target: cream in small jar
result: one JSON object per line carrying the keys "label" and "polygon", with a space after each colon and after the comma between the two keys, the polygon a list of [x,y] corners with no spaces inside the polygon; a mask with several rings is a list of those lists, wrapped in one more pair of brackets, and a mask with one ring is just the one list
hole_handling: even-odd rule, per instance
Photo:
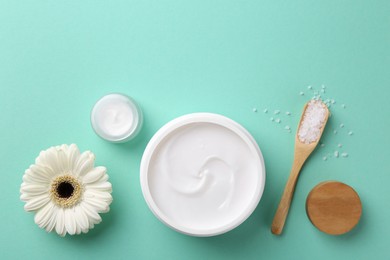
{"label": "cream in small jar", "polygon": [[142,126],[143,118],[141,109],[133,99],[125,95],[117,93],[105,95],[97,101],[92,110],[91,115],[91,123],[93,128],[97,135],[106,140],[112,142],[125,142],[130,140],[138,134]]}

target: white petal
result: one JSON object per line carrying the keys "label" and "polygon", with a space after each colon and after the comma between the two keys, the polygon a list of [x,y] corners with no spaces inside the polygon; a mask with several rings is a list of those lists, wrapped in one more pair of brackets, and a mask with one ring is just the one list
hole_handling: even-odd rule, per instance
{"label": "white petal", "polygon": [[98,182],[107,182],[109,178],[110,177],[106,174],[104,174],[101,179],[100,178]]}
{"label": "white petal", "polygon": [[38,184],[32,184],[22,183],[20,190],[21,193],[33,197],[45,194],[47,194],[49,190],[49,186],[48,185]]}
{"label": "white petal", "polygon": [[22,201],[27,202],[32,199],[38,196],[44,195],[45,193],[38,194],[26,193],[21,193],[20,198]]}
{"label": "white petal", "polygon": [[109,207],[108,203],[102,200],[101,200],[94,198],[85,198],[84,201],[86,203],[90,206],[97,212],[101,213],[105,213],[109,211]]}
{"label": "white petal", "polygon": [[88,232],[89,228],[89,223],[88,218],[86,214],[82,209],[80,206],[75,206],[74,209],[75,218],[78,226],[80,227],[81,231],[85,233]]}
{"label": "white petal", "polygon": [[64,215],[64,209],[62,208],[58,208],[57,215],[56,227],[56,232],[61,236],[65,236],[66,232],[64,221],[65,216]]}
{"label": "white petal", "polygon": [[66,208],[65,210],[64,208],[64,212],[65,220],[64,218],[65,226],[65,227],[67,231],[70,235],[74,235],[76,232],[76,222],[75,217],[72,211],[72,209]]}
{"label": "white petal", "polygon": [[61,168],[59,166],[58,157],[57,153],[58,154],[56,147],[52,147],[50,148],[42,153],[41,153],[37,159],[39,159],[38,161],[47,166],[51,168],[54,173],[58,175],[59,174],[63,173]]}
{"label": "white petal", "polygon": [[112,201],[112,195],[108,192],[104,192],[92,189],[86,189],[84,193],[84,198],[94,198],[105,201],[106,202],[111,203]]}
{"label": "white petal", "polygon": [[47,203],[46,205],[39,210],[36,214],[34,218],[35,223],[40,227],[43,228],[45,228],[50,221],[50,220],[52,216],[52,209],[54,208],[54,204],[52,203]]}
{"label": "white petal", "polygon": [[78,159],[74,169],[73,170],[74,173],[79,176],[82,176],[89,172],[93,167],[95,158],[94,154],[89,151],[87,151],[81,154],[81,155]]}
{"label": "white petal", "polygon": [[76,233],[74,233],[78,235],[81,234],[82,230],[80,226],[76,223]]}
{"label": "white petal", "polygon": [[90,206],[84,202],[83,201],[80,205],[87,216],[89,221],[89,227],[92,228],[93,228],[94,224],[97,224],[101,222],[101,218],[99,214]]}
{"label": "white petal", "polygon": [[63,145],[59,146],[61,150],[62,150],[67,154],[68,154],[69,146],[66,144],[61,144]]}
{"label": "white petal", "polygon": [[34,164],[36,165],[31,165],[29,169],[25,172],[30,174],[30,173],[35,176],[43,179],[47,179],[49,182],[54,175],[55,177],[55,172],[48,166],[38,165]]}
{"label": "white petal", "polygon": [[47,164],[47,163],[45,159],[45,155],[46,151],[42,151],[38,154],[40,155],[35,159],[35,164],[38,165],[46,166]]}
{"label": "white petal", "polygon": [[25,202],[31,199],[32,197],[32,196],[26,193],[22,193],[20,196],[20,200],[24,201]]}
{"label": "white petal", "polygon": [[53,205],[55,206],[51,209],[51,216],[49,222],[47,223],[46,230],[48,232],[50,232],[55,228],[57,220],[57,213],[58,209],[57,206]]}
{"label": "white petal", "polygon": [[41,177],[34,174],[30,171],[26,171],[26,172],[23,176],[23,182],[28,183],[49,184],[49,179],[47,178],[41,178]]}
{"label": "white petal", "polygon": [[87,184],[96,182],[98,180],[105,174],[107,168],[100,166],[93,169],[87,173],[85,175],[83,178],[83,182]]}
{"label": "white petal", "polygon": [[68,152],[68,163],[70,167],[70,169],[75,169],[75,167],[80,156],[80,153],[78,148],[75,144],[71,144],[69,147]]}
{"label": "white petal", "polygon": [[111,193],[112,191],[112,186],[110,182],[102,182],[104,183],[99,183],[87,184],[85,185],[86,189],[93,189],[98,191],[109,192]]}
{"label": "white petal", "polygon": [[61,148],[58,148],[57,151],[58,163],[58,167],[60,171],[65,173],[70,171],[71,169],[68,162],[67,152],[67,148],[66,151],[61,145]]}
{"label": "white petal", "polygon": [[71,208],[72,212],[75,222],[75,234],[81,234],[82,230],[82,229],[78,222],[80,217],[77,210],[75,209],[79,207],[77,206],[75,206]]}
{"label": "white petal", "polygon": [[37,196],[31,199],[25,204],[24,209],[27,211],[34,211],[39,209],[46,205],[50,200],[50,198],[47,193],[43,195]]}

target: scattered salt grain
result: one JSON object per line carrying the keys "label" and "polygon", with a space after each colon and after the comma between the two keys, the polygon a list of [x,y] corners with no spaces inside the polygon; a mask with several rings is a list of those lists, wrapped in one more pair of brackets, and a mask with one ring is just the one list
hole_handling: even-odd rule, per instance
{"label": "scattered salt grain", "polygon": [[[337,103],[334,98],[327,97],[328,89],[325,85],[322,85],[317,88],[310,85],[306,87],[309,90],[298,91],[298,94],[303,97],[309,98],[313,96],[311,101],[312,105],[308,105],[297,133],[298,138],[301,142],[308,143],[318,142],[321,137],[321,131],[324,126],[324,122],[327,112],[326,110],[329,106],[329,109],[338,107],[346,109],[346,105],[338,101]],[[263,111],[264,114],[269,114],[269,120],[283,127],[284,124],[284,130],[287,134],[292,132],[290,125],[285,125],[291,123],[287,121],[292,119],[292,114],[290,111],[270,108],[258,109],[254,107],[252,112],[259,112]],[[334,150],[322,155],[322,159],[325,161],[329,161],[333,158],[345,158],[349,157],[348,153],[340,151],[343,146],[341,143],[329,144],[326,145],[320,141],[320,147],[326,149],[321,149],[322,153],[326,151],[328,146],[332,146],[328,148]],[[332,130],[334,137],[342,137],[342,134],[346,134],[350,136],[355,134],[347,129],[343,123],[341,123]],[[316,110],[316,113],[310,112],[309,106],[313,106],[312,110]],[[314,104],[321,104],[318,109],[314,109]],[[327,116],[331,117],[330,112]]]}
{"label": "scattered salt grain", "polygon": [[253,108],[252,110],[253,112],[257,112],[257,108]]}
{"label": "scattered salt grain", "polygon": [[303,119],[299,127],[298,133],[298,137],[301,142],[308,144],[318,141],[321,135],[321,130],[324,124],[326,117],[327,113],[327,109],[323,102],[315,100],[311,100],[308,104],[303,116]]}

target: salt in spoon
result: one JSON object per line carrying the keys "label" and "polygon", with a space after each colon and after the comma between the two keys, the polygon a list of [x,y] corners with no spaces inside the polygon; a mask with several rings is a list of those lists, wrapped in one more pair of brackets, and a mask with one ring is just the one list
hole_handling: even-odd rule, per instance
{"label": "salt in spoon", "polygon": [[329,116],[329,111],[326,105],[320,100],[311,100],[305,105],[298,127],[297,133],[295,139],[294,159],[292,169],[289,178],[287,182],[280,202],[272,223],[271,232],[276,235],[281,235],[288,213],[292,199],[299,174],[302,167],[305,162],[317,145],[321,137]]}

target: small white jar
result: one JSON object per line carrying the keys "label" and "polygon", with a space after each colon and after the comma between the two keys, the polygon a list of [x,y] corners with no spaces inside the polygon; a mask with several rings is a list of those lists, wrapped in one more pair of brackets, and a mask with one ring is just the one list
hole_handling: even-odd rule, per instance
{"label": "small white jar", "polygon": [[117,143],[129,141],[135,137],[139,132],[142,126],[143,121],[143,117],[141,109],[134,100],[126,95],[117,93],[113,93],[104,96],[96,102],[91,113],[91,121],[92,127],[97,135],[108,141]]}

